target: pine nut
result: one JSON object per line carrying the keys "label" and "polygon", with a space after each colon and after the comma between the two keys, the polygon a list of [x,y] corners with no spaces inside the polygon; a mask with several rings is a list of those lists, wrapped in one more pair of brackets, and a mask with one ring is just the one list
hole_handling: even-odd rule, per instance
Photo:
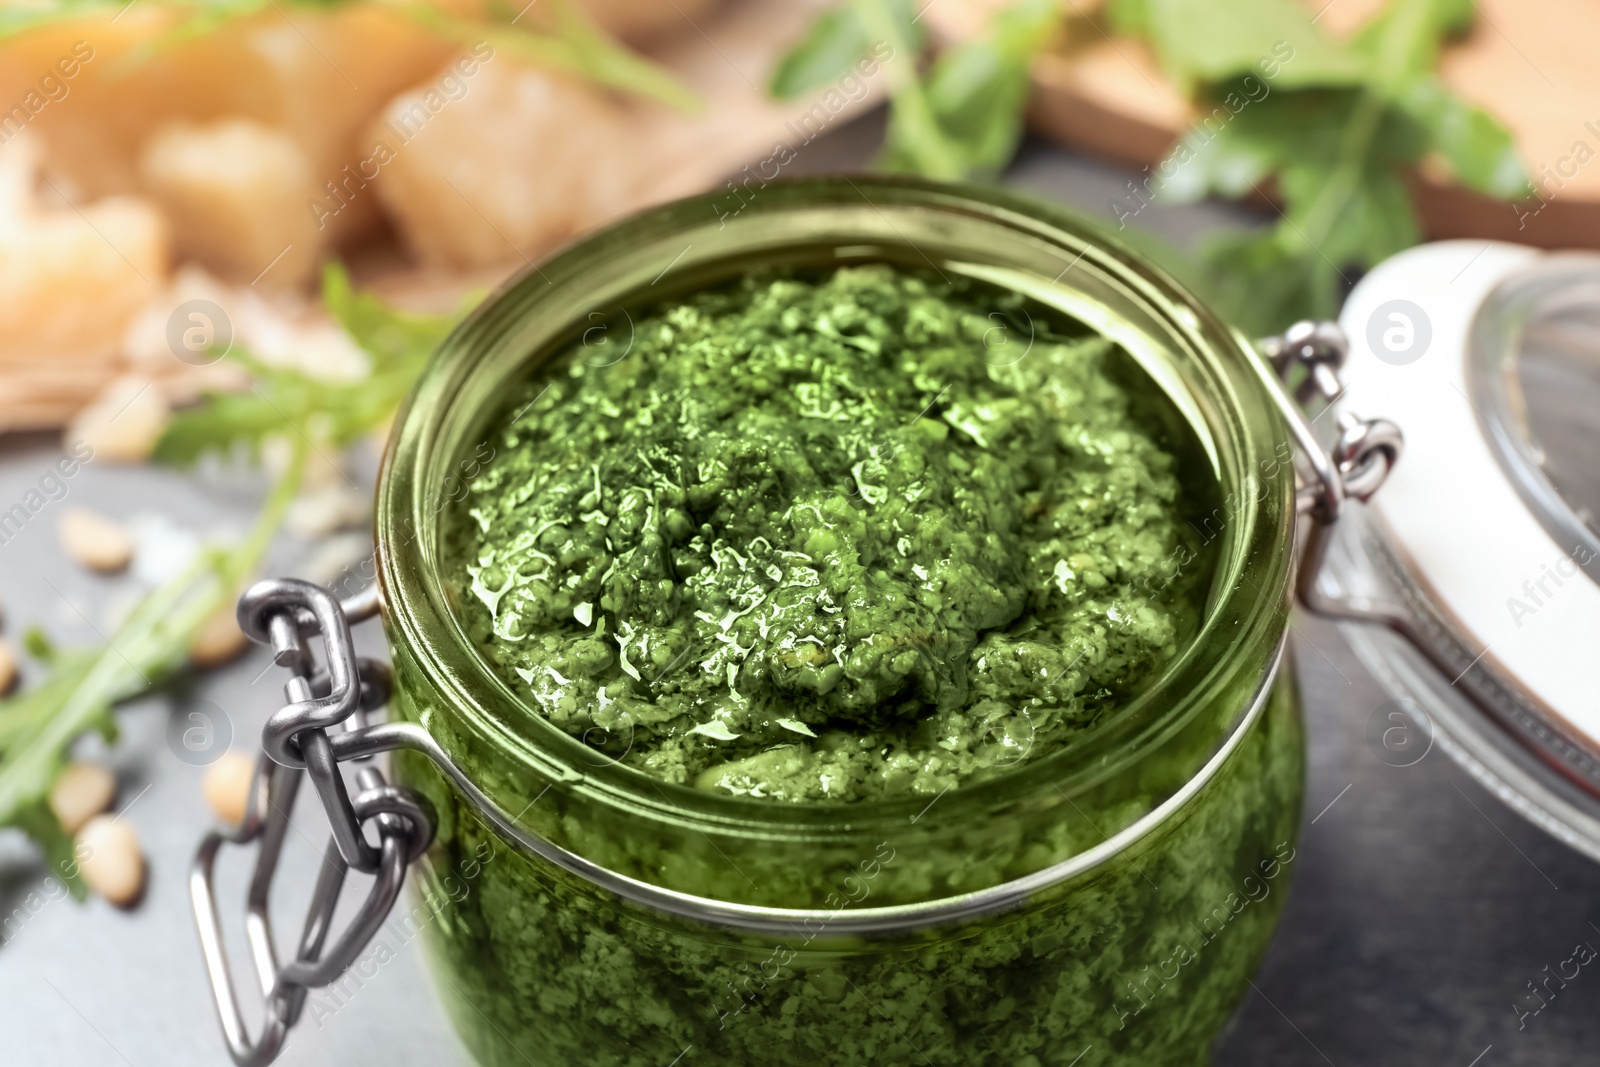
{"label": "pine nut", "polygon": [[238,626],[234,609],[231,603],[201,624],[191,640],[188,652],[190,665],[202,670],[222,665],[238,657],[250,643]]}
{"label": "pine nut", "polygon": [[246,814],[255,772],[256,760],[243,751],[235,749],[229,751],[206,769],[202,779],[202,788],[207,804],[222,823],[229,826],[236,826],[242,823]]}
{"label": "pine nut", "polygon": [[170,406],[160,388],[146,379],[127,377],[112,382],[94,402],[76,415],[64,435],[68,448],[79,442],[89,443],[96,458],[119,462],[140,462],[148,458],[170,418]]}
{"label": "pine nut", "polygon": [[79,871],[85,883],[111,903],[119,907],[127,907],[136,902],[142,891],[145,879],[145,861],[136,832],[131,823],[102,813],[91,819],[75,836],[75,852]]}
{"label": "pine nut", "polygon": [[19,675],[19,670],[15,654],[10,645],[5,639],[0,639],[0,696],[4,696],[15,684]]}
{"label": "pine nut", "polygon": [[81,565],[98,572],[109,573],[123,570],[132,559],[135,547],[134,539],[122,526],[96,513],[80,508],[72,508],[64,512],[59,522],[59,535],[63,549],[70,558]]}
{"label": "pine nut", "polygon": [[75,834],[93,817],[104,812],[111,806],[116,794],[116,779],[109,770],[97,764],[78,762],[70,765],[57,776],[49,795],[49,804],[59,823],[68,834]]}

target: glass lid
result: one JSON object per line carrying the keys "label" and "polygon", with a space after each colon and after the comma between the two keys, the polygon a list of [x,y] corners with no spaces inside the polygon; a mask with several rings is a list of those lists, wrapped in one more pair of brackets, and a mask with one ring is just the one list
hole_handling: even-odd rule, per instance
{"label": "glass lid", "polygon": [[1356,286],[1339,318],[1350,345],[1337,409],[1388,418],[1403,430],[1406,451],[1377,495],[1340,522],[1318,584],[1322,594],[1373,607],[1387,625],[1347,624],[1350,646],[1393,695],[1373,736],[1387,739],[1396,713],[1427,743],[1382,756],[1412,760],[1436,743],[1517,812],[1600,861],[1600,607],[1600,435],[1593,430],[1600,412],[1600,255],[1552,254],[1499,242],[1451,241],[1410,249],[1377,266]]}
{"label": "glass lid", "polygon": [[1600,410],[1600,256],[1571,254],[1545,257],[1505,278],[1488,296],[1476,316],[1469,341],[1467,383],[1482,431],[1506,476],[1535,517],[1591,580],[1600,581],[1600,435],[1595,431]]}

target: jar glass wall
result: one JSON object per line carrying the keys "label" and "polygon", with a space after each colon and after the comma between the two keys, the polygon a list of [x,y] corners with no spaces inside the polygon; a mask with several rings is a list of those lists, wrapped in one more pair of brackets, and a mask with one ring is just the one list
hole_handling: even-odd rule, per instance
{"label": "jar glass wall", "polygon": [[[449,901],[431,924],[443,988],[470,1046],[487,1062],[667,1064],[688,1045],[699,1062],[1066,1064],[1195,1062],[1227,1015],[1266,943],[1292,861],[1302,773],[1297,711],[1286,681],[1270,688],[1283,649],[1293,516],[1291,455],[1260,368],[1246,345],[1160,273],[1067,215],[996,191],[856,178],[767,186],[734,217],[700,199],[660,208],[589,239],[520,278],[489,300],[447,343],[402,415],[378,491],[380,574],[401,716],[422,723],[544,856],[495,833],[419,759],[397,758],[401,779],[427,793],[440,813],[439,836],[420,880],[426,896]],[[509,389],[542,360],[633,307],[693,291],[757,265],[823,266],[868,262],[927,267],[1015,290],[1114,339],[1179,411],[1195,437],[1186,476],[1215,484],[1215,508],[1199,524],[1215,570],[1199,633],[1153,684],[1064,749],[935,797],[836,805],[771,803],[670,785],[614,762],[526,710],[465,637],[439,560],[439,515],[463,493],[475,449]],[[634,887],[650,887],[667,908],[643,904]],[[605,889],[574,870],[607,871]]]}

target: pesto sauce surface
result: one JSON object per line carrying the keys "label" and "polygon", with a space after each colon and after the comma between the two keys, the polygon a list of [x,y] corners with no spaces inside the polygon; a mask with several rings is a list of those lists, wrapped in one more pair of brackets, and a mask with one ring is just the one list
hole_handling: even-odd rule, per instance
{"label": "pesto sauce surface", "polygon": [[594,329],[519,389],[486,437],[493,450],[444,519],[446,572],[468,632],[532,712],[623,762],[665,780],[732,794],[788,801],[846,801],[936,794],[1067,746],[1158,674],[1196,628],[1210,560],[1189,522],[1201,495],[1181,484],[1170,406],[1111,343],[1008,292],[934,273],[871,265],[811,273],[761,272]]}

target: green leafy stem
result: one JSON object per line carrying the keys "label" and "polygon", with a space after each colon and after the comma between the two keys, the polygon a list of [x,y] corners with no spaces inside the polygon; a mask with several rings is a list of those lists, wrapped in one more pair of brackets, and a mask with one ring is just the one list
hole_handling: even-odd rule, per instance
{"label": "green leafy stem", "polygon": [[374,366],[366,380],[345,384],[320,383],[299,373],[274,369],[237,350],[227,354],[252,370],[255,382],[249,391],[215,395],[174,417],[157,446],[158,461],[187,465],[207,454],[238,458],[241,453],[258,454],[267,439],[284,438],[291,444],[290,461],[272,486],[250,532],[235,546],[206,549],[187,570],[147,593],[101,648],[57,650],[38,633],[30,635],[29,648],[49,668],[46,678],[23,693],[0,701],[0,826],[18,826],[39,842],[51,867],[80,897],[83,891],[70,858],[72,845],[48,806],[48,793],[77,739],[95,730],[115,740],[114,705],[155,691],[185,666],[187,652],[199,628],[225,609],[257,571],[298,489],[309,458],[315,451],[339,451],[387,422],[458,315],[412,315],[393,310],[371,295],[355,292],[343,270],[333,265],[325,274],[322,300],[337,321],[367,353]]}
{"label": "green leafy stem", "polygon": [[768,88],[777,98],[790,99],[833,85],[851,73],[854,65],[880,41],[892,50],[886,64],[892,98],[889,129],[876,165],[885,170],[914,173],[945,180],[996,173],[1009,161],[1020,138],[1030,62],[1049,42],[1060,15],[1058,0],[1021,0],[997,13],[979,38],[945,50],[924,72],[918,65],[928,39],[913,0],[849,0],[819,17],[802,40],[778,63]]}
{"label": "green leafy stem", "polygon": [[[770,88],[777,97],[794,98],[842,78],[876,39],[893,45],[891,119],[877,166],[944,179],[994,175],[1009,162],[1021,133],[1032,61],[1054,39],[1058,24],[1093,37],[1111,31],[1147,40],[1172,83],[1199,103],[1204,115],[1133,195],[1133,207],[1112,206],[1120,224],[1151,199],[1258,196],[1281,203],[1278,221],[1264,230],[1224,235],[1203,245],[1199,263],[1168,248],[1154,252],[1244,329],[1266,333],[1300,318],[1333,316],[1353,275],[1421,239],[1408,179],[1424,156],[1440,157],[1463,187],[1503,199],[1525,195],[1529,184],[1508,132],[1491,116],[1448,92],[1433,72],[1443,41],[1472,27],[1472,0],[1394,0],[1347,42],[1327,39],[1297,0],[1108,0],[1102,22],[1080,12],[1066,21],[1054,0],[1021,0],[997,11],[982,34],[945,50],[929,64],[920,61],[928,44],[910,0],[846,0],[820,17],[775,69]],[[1155,242],[1136,236],[1134,245],[1150,252]]]}
{"label": "green leafy stem", "polygon": [[1475,13],[1470,0],[1394,0],[1345,43],[1323,37],[1303,8],[1291,0],[1248,0],[1221,6],[1194,0],[1111,0],[1106,13],[1112,28],[1148,39],[1168,75],[1206,108],[1232,94],[1251,100],[1218,129],[1196,124],[1161,168],[1192,171],[1151,190],[1156,196],[1182,202],[1208,195],[1272,195],[1281,205],[1276,223],[1263,232],[1218,237],[1201,248],[1210,292],[1226,314],[1247,331],[1265,334],[1298,319],[1333,317],[1354,275],[1418,241],[1421,235],[1408,181],[1417,164],[1429,154],[1442,159],[1462,186],[1506,200],[1524,194],[1529,184],[1509,134],[1493,117],[1449,93],[1433,73],[1443,42],[1470,29]]}

